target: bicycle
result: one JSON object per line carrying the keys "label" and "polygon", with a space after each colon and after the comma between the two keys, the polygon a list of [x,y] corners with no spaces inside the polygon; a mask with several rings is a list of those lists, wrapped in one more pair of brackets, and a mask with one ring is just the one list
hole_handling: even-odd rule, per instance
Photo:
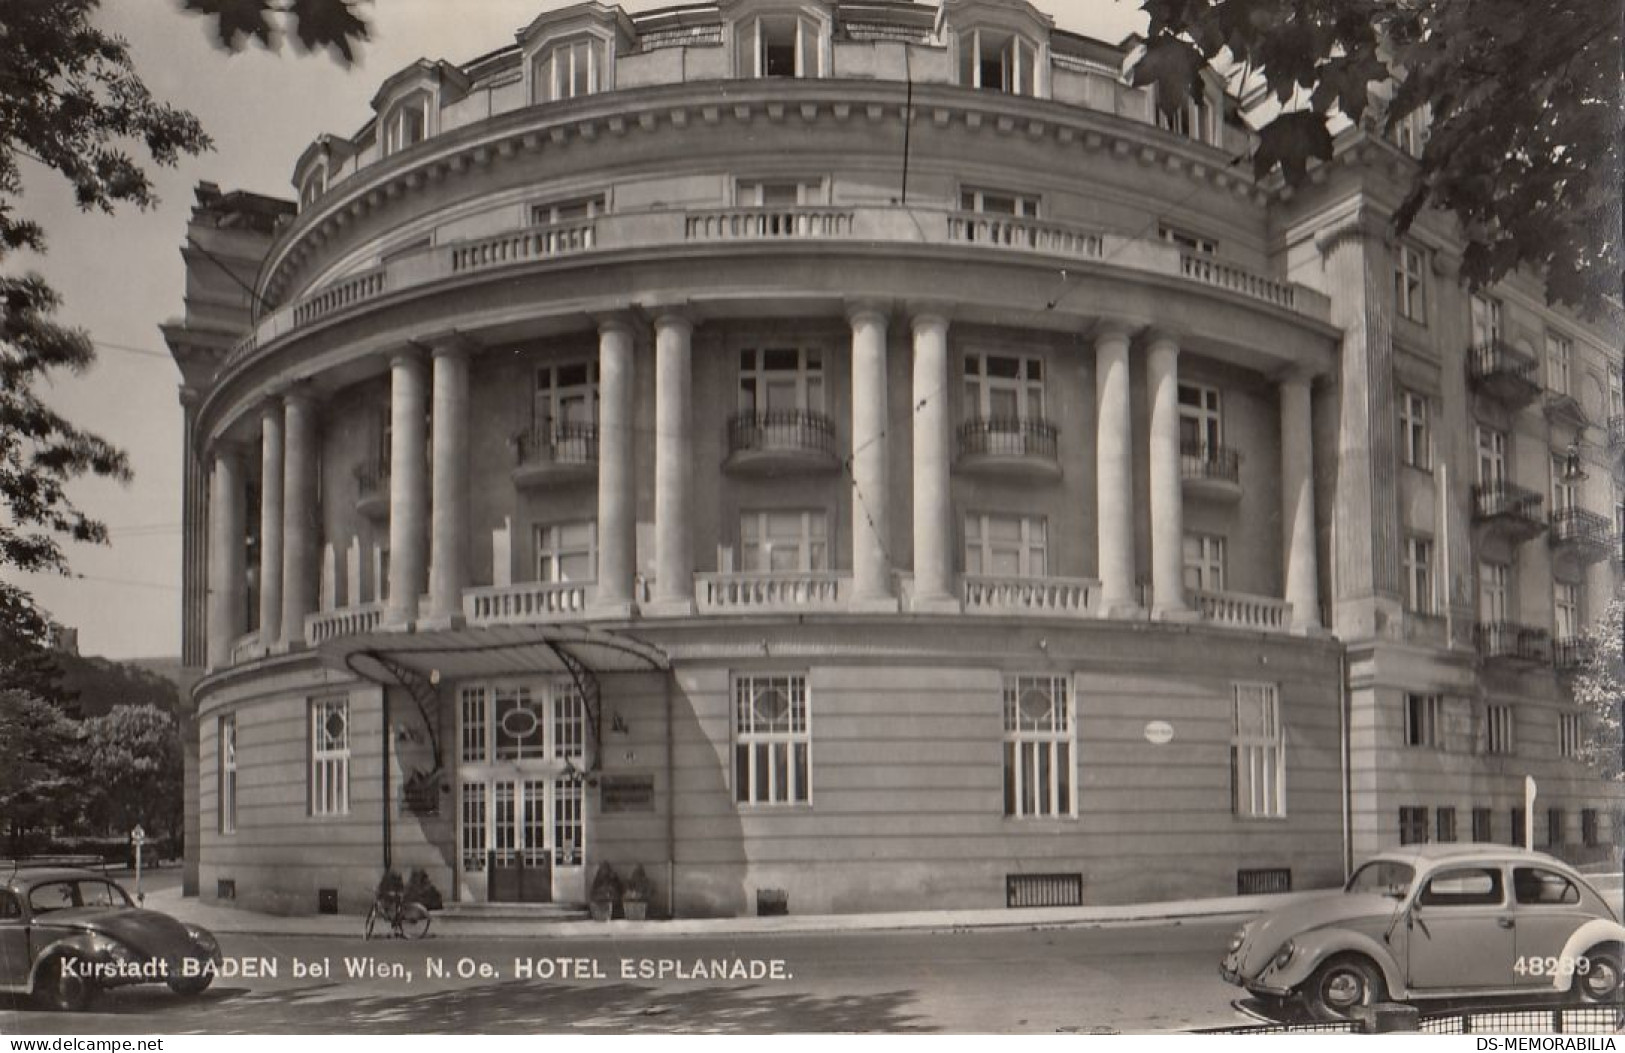
{"label": "bicycle", "polygon": [[422,938],[428,931],[431,919],[429,911],[420,903],[407,899],[396,893],[386,893],[377,896],[365,919],[364,939],[370,940],[380,919],[389,921],[392,936],[412,940]]}

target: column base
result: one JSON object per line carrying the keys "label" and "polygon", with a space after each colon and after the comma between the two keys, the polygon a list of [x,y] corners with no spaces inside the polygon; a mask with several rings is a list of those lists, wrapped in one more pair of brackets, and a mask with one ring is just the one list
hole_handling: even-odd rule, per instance
{"label": "column base", "polygon": [[674,599],[654,599],[639,605],[640,613],[648,617],[677,617],[692,616],[695,612],[695,601],[691,598],[678,598]]}
{"label": "column base", "polygon": [[417,622],[416,629],[422,631],[449,630],[465,628],[467,623],[465,616],[460,612],[450,614],[425,616]]}
{"label": "column base", "polygon": [[901,608],[900,602],[896,597],[886,596],[876,597],[853,597],[848,601],[846,609],[848,613],[873,614],[898,613]]}
{"label": "column base", "polygon": [[1132,601],[1103,601],[1101,605],[1100,614],[1101,619],[1140,621],[1146,620],[1148,616],[1147,610],[1142,606]]}
{"label": "column base", "polygon": [[1203,620],[1201,612],[1184,606],[1175,607],[1169,606],[1159,607],[1154,605],[1150,614],[1150,620],[1159,622],[1180,623],[1195,623]]}
{"label": "column base", "polygon": [[1329,629],[1319,624],[1301,626],[1295,625],[1290,629],[1291,635],[1319,639],[1329,639],[1334,635]]}
{"label": "column base", "polygon": [[932,614],[958,614],[962,612],[962,605],[959,599],[953,596],[945,594],[940,596],[924,596],[916,595],[910,600],[909,609],[911,613]]}

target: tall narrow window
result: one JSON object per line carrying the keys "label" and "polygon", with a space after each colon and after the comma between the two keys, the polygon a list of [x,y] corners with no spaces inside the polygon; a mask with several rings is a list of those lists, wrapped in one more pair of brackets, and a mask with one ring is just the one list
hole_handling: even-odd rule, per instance
{"label": "tall narrow window", "polygon": [[546,583],[578,583],[595,581],[597,565],[596,520],[582,520],[573,522],[543,525],[536,527],[536,581]]}
{"label": "tall narrow window", "polygon": [[487,689],[483,686],[470,686],[462,689],[460,693],[461,761],[465,763],[484,763],[487,759],[488,716]]}
{"label": "tall narrow window", "polygon": [[1566,843],[1566,814],[1562,808],[1547,808],[1547,845],[1552,846],[1560,846]]}
{"label": "tall narrow window", "polygon": [[1625,370],[1611,366],[1608,370],[1609,398],[1609,415],[1611,419],[1625,416]]}
{"label": "tall narrow window", "polygon": [[810,78],[822,76],[822,40],[824,33],[819,22],[814,19],[787,14],[762,16],[741,23],[735,28],[736,66],[739,76],[760,77]]}
{"label": "tall narrow window", "polygon": [[428,134],[429,95],[423,92],[416,92],[398,102],[386,112],[383,124],[383,154],[391,155],[424,140]]}
{"label": "tall narrow window", "polygon": [[1477,465],[1477,480],[1480,487],[1488,489],[1500,488],[1506,481],[1506,433],[1481,425],[1476,425]]}
{"label": "tall narrow window", "polygon": [[538,57],[535,69],[536,101],[556,101],[590,95],[603,90],[603,77],[605,69],[604,43],[595,37],[561,42],[546,50]]}
{"label": "tall narrow window", "polygon": [[1225,588],[1225,538],[1221,536],[1201,534],[1186,534],[1183,539],[1183,578],[1185,587],[1190,590],[1210,592],[1222,592]]}
{"label": "tall narrow window", "polygon": [[1426,323],[1426,298],[1425,265],[1423,254],[1419,250],[1407,245],[1400,245],[1396,250],[1394,279],[1395,285],[1395,308],[1400,316],[1419,323]]}
{"label": "tall narrow window", "polygon": [[1581,614],[1582,592],[1580,584],[1560,583],[1554,584],[1554,637],[1559,640],[1568,640],[1578,638],[1581,634]]}
{"label": "tall narrow window", "polygon": [[1548,331],[1546,335],[1547,383],[1550,390],[1563,395],[1571,394],[1571,371],[1573,352],[1572,340],[1564,334]]}
{"label": "tall narrow window", "polygon": [[960,85],[1029,96],[1035,95],[1038,81],[1037,54],[1033,44],[1016,34],[989,29],[975,28],[960,35],[958,39],[960,55]]}
{"label": "tall narrow window", "polygon": [[300,188],[299,206],[301,211],[305,211],[313,205],[326,190],[327,178],[326,163],[321,163],[312,169],[306,177]]}
{"label": "tall narrow window", "polygon": [[479,872],[485,870],[487,846],[487,783],[481,781],[463,783],[461,787],[462,868],[466,872]]}
{"label": "tall narrow window", "polygon": [[1184,453],[1209,459],[1215,456],[1223,443],[1221,392],[1215,388],[1192,384],[1179,384],[1177,390],[1181,447]]}
{"label": "tall narrow window", "polygon": [[1426,843],[1428,839],[1428,808],[1420,806],[1401,806],[1399,810],[1399,839],[1401,845]]}
{"label": "tall narrow window", "polygon": [[1441,745],[1442,717],[1442,698],[1437,695],[1406,694],[1405,698],[1406,710],[1406,745],[1411,746],[1436,748]]}
{"label": "tall narrow window", "polygon": [[1281,723],[1278,685],[1271,683],[1238,683],[1233,686],[1233,733],[1231,753],[1233,808],[1236,815],[1249,818],[1282,817],[1286,814],[1284,786],[1284,730]]}
{"label": "tall narrow window", "polygon": [[1600,843],[1599,814],[1598,810],[1594,808],[1586,808],[1581,810],[1581,826],[1582,842],[1585,847],[1591,848],[1598,847]]}
{"label": "tall narrow window", "polygon": [[1514,714],[1511,705],[1491,704],[1485,706],[1485,724],[1486,728],[1485,747],[1487,753],[1505,755],[1515,752],[1514,729]]}
{"label": "tall narrow window", "polygon": [[810,803],[810,710],[805,674],[737,676],[734,682],[734,780],[736,802],[755,805],[805,805]]}
{"label": "tall narrow window", "polygon": [[1551,461],[1551,494],[1552,510],[1553,514],[1580,507],[1580,483],[1568,475],[1569,469],[1567,457],[1560,454],[1553,454]]}
{"label": "tall narrow window", "polygon": [[1405,608],[1417,614],[1433,615],[1436,611],[1434,565],[1432,540],[1409,535],[1404,541],[1403,558],[1405,598]]}
{"label": "tall narrow window", "polygon": [[1486,348],[1501,342],[1503,333],[1502,320],[1502,306],[1500,301],[1494,298],[1474,293],[1470,300],[1470,322],[1473,348]]}
{"label": "tall narrow window", "polygon": [[1582,716],[1578,713],[1559,713],[1558,718],[1559,755],[1568,759],[1574,759],[1580,757],[1582,746]]}
{"label": "tall narrow window", "polygon": [[1438,807],[1436,814],[1436,840],[1440,843],[1452,843],[1457,840],[1456,819],[1456,809],[1452,807]]}
{"label": "tall narrow window", "polygon": [[564,678],[555,682],[553,689],[553,754],[558,759],[579,761],[585,756],[585,712],[581,694],[573,679]]}
{"label": "tall narrow window", "polygon": [[346,815],[349,810],[349,707],[347,698],[313,700],[310,705],[310,813],[317,816]]}
{"label": "tall narrow window", "polygon": [[1529,847],[1530,835],[1525,809],[1518,807],[1510,809],[1510,817],[1512,830],[1511,843],[1520,847]]}
{"label": "tall narrow window", "polygon": [[748,573],[825,571],[829,569],[829,552],[827,514],[822,510],[785,510],[742,513],[740,521],[740,552],[742,569]]}
{"label": "tall narrow window", "polygon": [[220,717],[217,724],[219,833],[230,834],[236,832],[237,812],[237,717],[233,714]]}
{"label": "tall narrow window", "polygon": [[1048,574],[1047,558],[1046,521],[1041,517],[971,513],[965,517],[965,571],[967,575],[983,575],[1005,577],[1042,577]]}
{"label": "tall narrow window", "polygon": [[1510,567],[1506,564],[1484,561],[1479,564],[1479,622],[1487,624],[1505,623],[1508,619],[1508,599]]}
{"label": "tall narrow window", "polygon": [[1493,841],[1493,810],[1489,808],[1475,807],[1472,811],[1472,838],[1474,842],[1483,843]]}
{"label": "tall narrow window", "polygon": [[1429,402],[1427,397],[1411,391],[1401,391],[1400,396],[1401,458],[1405,465],[1426,470],[1431,468],[1431,443],[1429,417]]}
{"label": "tall narrow window", "polygon": [[1004,814],[1013,817],[1070,817],[1076,814],[1073,786],[1073,761],[1075,746],[1075,723],[1067,678],[1042,675],[1006,677],[1003,689],[1005,739],[1004,754]]}
{"label": "tall narrow window", "polygon": [[553,800],[554,808],[552,838],[554,849],[554,865],[559,866],[582,866],[584,861],[583,789],[580,781],[570,778],[560,778],[553,781]]}

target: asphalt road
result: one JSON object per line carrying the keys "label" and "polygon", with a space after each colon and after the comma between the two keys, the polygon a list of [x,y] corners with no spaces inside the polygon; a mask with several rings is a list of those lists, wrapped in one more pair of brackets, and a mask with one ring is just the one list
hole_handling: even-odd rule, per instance
{"label": "asphalt road", "polygon": [[[1108,928],[606,940],[481,940],[429,938],[421,941],[225,936],[222,949],[229,960],[274,967],[276,976],[222,975],[201,998],[183,999],[152,985],[108,992],[93,1011],[77,1014],[44,1013],[16,1001],[0,1003],[0,1032],[46,1034],[120,1033],[655,1032],[1078,1032],[1171,1030],[1249,1022],[1230,1005],[1240,992],[1220,981],[1215,968],[1234,923],[1207,921]],[[295,960],[307,967],[326,962],[330,975],[295,975]],[[724,971],[725,979],[694,975],[696,960]],[[640,971],[658,973],[664,964],[685,974],[645,980]]]}

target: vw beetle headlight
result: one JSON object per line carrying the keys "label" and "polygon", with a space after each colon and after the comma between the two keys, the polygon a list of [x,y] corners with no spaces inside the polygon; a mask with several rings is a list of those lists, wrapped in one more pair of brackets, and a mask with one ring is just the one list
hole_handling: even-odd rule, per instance
{"label": "vw beetle headlight", "polygon": [[1248,929],[1244,926],[1234,932],[1230,938],[1228,945],[1228,952],[1233,954],[1241,949],[1245,943],[1248,935]]}
{"label": "vw beetle headlight", "polygon": [[98,955],[107,960],[117,962],[139,962],[143,959],[140,954],[126,944],[102,935],[97,935],[92,942],[92,949]]}
{"label": "vw beetle headlight", "polygon": [[192,925],[187,925],[185,929],[189,937],[201,950],[210,955],[218,954],[219,949],[218,940],[206,929]]}
{"label": "vw beetle headlight", "polygon": [[1278,950],[1271,960],[1272,966],[1278,970],[1286,967],[1294,955],[1296,950],[1294,942],[1289,938]]}

